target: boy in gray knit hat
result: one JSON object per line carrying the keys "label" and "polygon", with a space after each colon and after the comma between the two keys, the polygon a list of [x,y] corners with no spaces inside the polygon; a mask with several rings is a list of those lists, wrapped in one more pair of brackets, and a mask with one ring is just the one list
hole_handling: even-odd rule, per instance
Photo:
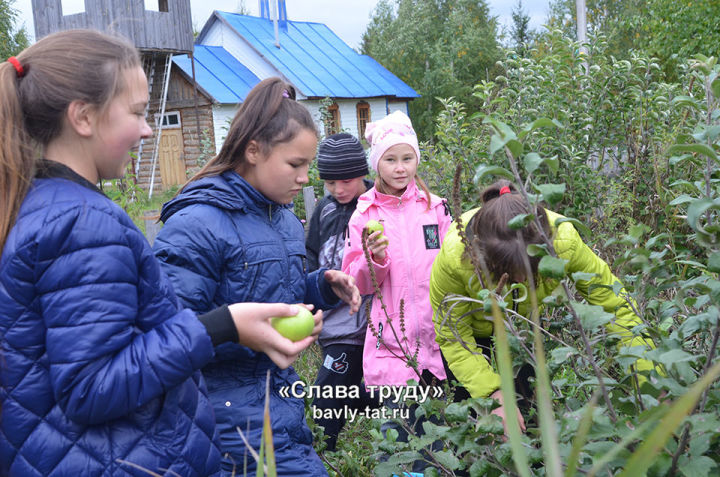
{"label": "boy in gray knit hat", "polygon": [[[309,271],[324,267],[330,269],[341,269],[347,225],[357,204],[357,198],[374,184],[365,178],[369,172],[366,154],[359,140],[348,133],[339,133],[328,137],[321,142],[318,150],[317,167],[329,193],[318,202],[310,222],[306,243]],[[313,402],[313,414],[315,422],[325,428],[327,450],[335,450],[338,435],[345,421],[343,417],[325,417],[334,410],[353,409],[364,410],[367,406],[378,407],[377,401],[370,398],[362,382],[362,365],[363,347],[367,324],[366,303],[372,297],[364,297],[360,310],[354,314],[350,314],[348,306],[344,304],[323,314],[323,328],[318,340],[323,350],[323,363],[319,369],[315,384],[319,386],[356,386],[360,397],[356,399],[315,398]]]}

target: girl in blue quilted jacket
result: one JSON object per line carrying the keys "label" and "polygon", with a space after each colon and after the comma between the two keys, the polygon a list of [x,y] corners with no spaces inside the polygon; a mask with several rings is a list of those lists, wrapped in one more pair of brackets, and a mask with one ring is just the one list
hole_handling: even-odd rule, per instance
{"label": "girl in blue quilted jacket", "polygon": [[[303,226],[289,206],[308,179],[308,168],[316,154],[317,134],[315,123],[306,108],[294,100],[294,89],[277,77],[261,81],[251,90],[232,121],[227,137],[219,153],[185,185],[176,198],[164,205],[161,218],[165,223],[154,244],[154,249],[183,304],[201,314],[223,304],[243,301],[305,303],[320,309],[331,308],[343,300],[356,312],[359,307],[360,295],[351,278],[340,271],[321,269],[308,273]],[[240,433],[255,450],[259,450],[266,393],[266,376],[270,376],[269,404],[275,455],[278,475],[325,476],[327,472],[312,446],[312,436],[304,418],[304,402],[298,395],[304,388],[292,385],[300,379],[292,368],[281,369],[264,354],[234,343],[226,343],[216,347],[214,360],[203,368],[220,433],[224,469],[228,472],[255,474],[256,464]]]}
{"label": "girl in blue quilted jacket", "polygon": [[212,408],[199,370],[213,358],[213,346],[227,341],[240,343],[270,355],[278,366],[287,368],[300,351],[312,343],[313,337],[294,343],[280,336],[270,325],[270,316],[291,314],[298,305],[239,303],[210,310],[202,317],[181,306],[146,241],[127,214],[96,187],[97,182],[122,176],[130,160],[129,151],[153,133],[144,119],[149,96],[147,82],[135,48],[123,40],[85,29],[49,35],[16,56],[0,63],[0,323],[0,475],[13,477],[149,475],[146,470],[174,475],[203,477],[220,473],[220,452]]}

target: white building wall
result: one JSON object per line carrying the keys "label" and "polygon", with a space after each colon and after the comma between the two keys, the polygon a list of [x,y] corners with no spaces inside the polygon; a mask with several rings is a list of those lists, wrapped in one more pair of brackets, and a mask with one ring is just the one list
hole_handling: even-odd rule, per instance
{"label": "white building wall", "polygon": [[388,114],[390,114],[396,111],[400,111],[406,114],[408,114],[408,103],[406,102],[388,102]]}
{"label": "white building wall", "polygon": [[[355,99],[336,99],[340,116],[340,129],[350,133],[357,137],[359,136],[357,117],[357,104],[362,101],[367,102],[370,107],[370,121],[375,121],[385,117],[394,110],[387,111],[385,98],[359,98]],[[301,101],[310,111],[316,123],[318,130],[322,132],[324,127],[321,120],[320,111],[320,101],[316,100]],[[406,103],[394,103],[395,107],[406,113],[407,109]]]}
{"label": "white building wall", "polygon": [[234,117],[237,110],[238,105],[213,105],[213,125],[215,141],[216,153],[219,153],[221,147],[228,133],[230,123]]}
{"label": "white building wall", "polygon": [[[350,100],[346,99],[336,100],[340,115],[340,129],[359,138],[356,106],[359,101],[366,101],[370,106],[370,121],[376,121],[397,110],[407,113],[407,102],[392,102],[388,104],[384,98],[363,98]],[[229,125],[235,114],[239,105],[213,105],[213,116],[216,152],[220,150],[228,131]],[[324,126],[321,120],[319,100],[300,100],[299,102],[307,108],[315,122],[319,132],[324,135]],[[386,103],[391,111],[386,110]]]}

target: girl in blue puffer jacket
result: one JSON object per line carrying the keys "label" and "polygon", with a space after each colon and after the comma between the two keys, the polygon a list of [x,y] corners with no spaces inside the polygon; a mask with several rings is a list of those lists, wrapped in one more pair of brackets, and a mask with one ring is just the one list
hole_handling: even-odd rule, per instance
{"label": "girl in blue puffer jacket", "polygon": [[130,160],[129,151],[153,133],[144,119],[149,96],[147,83],[136,49],[124,40],[87,30],[72,30],[48,36],[0,65],[0,318],[0,475],[14,477],[147,475],[149,471],[185,476],[208,476],[220,473],[220,453],[212,408],[199,369],[213,358],[213,346],[231,340],[270,354],[278,365],[287,367],[301,350],[313,343],[311,336],[295,344],[280,336],[270,325],[269,317],[291,313],[298,307],[279,304],[235,304],[215,309],[200,317],[180,305],[146,240],[124,211],[105,196],[94,184],[122,176]]}
{"label": "girl in blue puffer jacket", "polygon": [[[165,223],[154,244],[154,249],[183,304],[201,314],[223,304],[242,301],[306,303],[321,309],[332,308],[342,299],[355,311],[359,308],[360,295],[351,278],[340,271],[321,269],[308,274],[303,225],[288,206],[308,180],[308,168],[316,154],[317,133],[314,121],[305,107],[295,101],[294,89],[278,78],[269,78],[252,89],[236,114],[221,150],[162,210],[161,218]],[[325,476],[327,472],[312,446],[312,435],[305,421],[303,400],[288,394],[288,390],[299,378],[292,368],[280,369],[266,355],[232,343],[217,346],[214,360],[203,368],[220,433],[224,469],[229,472],[255,474],[256,464],[243,441],[242,432],[255,450],[259,450],[268,370],[271,379],[269,400],[274,449],[278,475]]]}

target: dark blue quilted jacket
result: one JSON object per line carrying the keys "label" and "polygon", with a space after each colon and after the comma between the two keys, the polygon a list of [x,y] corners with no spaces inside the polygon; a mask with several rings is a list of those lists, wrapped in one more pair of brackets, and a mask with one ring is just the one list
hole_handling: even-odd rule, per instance
{"label": "dark blue quilted jacket", "polygon": [[[311,303],[324,309],[334,306],[335,296],[324,298],[322,270],[307,274],[303,225],[288,207],[269,201],[234,171],[194,181],[177,197],[163,207],[161,218],[165,223],[154,244],[154,249],[183,304],[201,314],[220,305],[240,302],[258,302]],[[267,356],[234,343],[227,343],[216,347],[216,357],[203,370],[214,407],[221,438],[221,451],[231,453],[223,462],[223,469],[241,474],[246,462],[250,473],[255,474],[255,463],[248,453],[237,428],[246,433],[252,446],[259,450],[265,394],[266,373],[270,371],[270,411],[278,475],[327,475],[324,466],[312,448],[312,437],[304,416],[304,403],[301,399],[280,397],[281,386],[288,386],[300,378],[292,368],[281,370]]]}
{"label": "dark blue quilted jacket", "polygon": [[209,476],[219,472],[220,458],[213,414],[199,370],[214,356],[210,337],[193,312],[181,308],[146,239],[122,210],[89,183],[58,163],[50,163],[50,174],[34,180],[0,258],[0,473],[1,477],[149,475],[123,461],[166,475]]}

